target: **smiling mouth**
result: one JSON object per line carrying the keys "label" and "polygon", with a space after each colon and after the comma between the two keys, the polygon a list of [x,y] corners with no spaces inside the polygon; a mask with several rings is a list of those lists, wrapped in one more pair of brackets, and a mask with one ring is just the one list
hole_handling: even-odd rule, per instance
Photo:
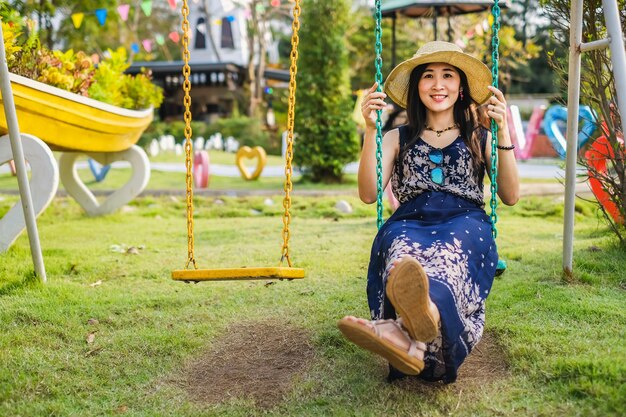
{"label": "smiling mouth", "polygon": [[434,100],[443,100],[449,96],[445,95],[431,95],[431,98]]}

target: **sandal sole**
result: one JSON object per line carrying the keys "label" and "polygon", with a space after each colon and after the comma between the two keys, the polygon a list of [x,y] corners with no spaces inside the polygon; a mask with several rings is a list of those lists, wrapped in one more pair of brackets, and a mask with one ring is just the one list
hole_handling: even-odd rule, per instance
{"label": "sandal sole", "polygon": [[339,329],[344,335],[348,339],[357,345],[384,358],[395,368],[407,375],[417,375],[422,372],[424,365],[423,361],[411,356],[406,352],[385,339],[379,337],[370,329],[359,323],[346,319],[342,319],[337,324]]}
{"label": "sandal sole", "polygon": [[386,292],[391,303],[402,318],[404,326],[409,334],[415,341],[430,342],[438,335],[440,315],[436,308],[431,310],[431,300],[429,294],[429,283],[427,275],[419,262],[411,257],[404,257],[391,271],[386,287]]}

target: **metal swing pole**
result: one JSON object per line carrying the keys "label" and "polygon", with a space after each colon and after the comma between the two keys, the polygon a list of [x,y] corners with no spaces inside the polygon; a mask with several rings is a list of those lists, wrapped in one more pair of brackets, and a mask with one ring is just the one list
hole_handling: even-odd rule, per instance
{"label": "metal swing pole", "polygon": [[576,178],[578,118],[580,94],[581,53],[587,51],[610,48],[619,110],[623,126],[626,122],[626,56],[617,0],[603,0],[603,8],[608,38],[582,43],[583,0],[572,0],[570,12],[570,49],[568,79],[568,117],[567,121],[566,178],[564,217],[563,255],[563,269],[566,274],[572,274],[573,268],[574,215],[575,207],[575,184]]}
{"label": "metal swing pole", "polygon": [[30,244],[31,254],[34,264],[35,274],[45,283],[47,279],[43,260],[34,210],[32,200],[20,134],[13,95],[11,88],[3,34],[1,24],[0,26],[0,87],[1,95],[3,100],[12,152],[15,164],[20,195],[28,235]]}

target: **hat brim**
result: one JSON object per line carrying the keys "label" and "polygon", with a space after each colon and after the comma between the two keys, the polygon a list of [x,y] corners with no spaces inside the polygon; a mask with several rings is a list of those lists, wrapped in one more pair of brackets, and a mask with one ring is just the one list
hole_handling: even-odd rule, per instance
{"label": "hat brim", "polygon": [[484,63],[473,57],[462,52],[450,51],[440,51],[421,56],[416,56],[401,63],[392,70],[384,84],[384,89],[387,94],[395,103],[404,108],[407,108],[407,101],[408,87],[410,75],[414,68],[420,65],[425,64],[443,62],[456,67],[465,73],[467,77],[471,98],[479,104],[483,103],[490,97],[491,93],[488,87],[492,82],[492,75],[490,70]]}

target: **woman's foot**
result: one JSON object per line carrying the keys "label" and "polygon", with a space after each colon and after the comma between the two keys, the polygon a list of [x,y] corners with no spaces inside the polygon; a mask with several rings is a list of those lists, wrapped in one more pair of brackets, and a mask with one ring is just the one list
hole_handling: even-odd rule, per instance
{"label": "woman's foot", "polygon": [[383,357],[389,361],[395,368],[408,375],[418,375],[424,367],[423,357],[424,357],[425,344],[413,341],[394,320],[386,320],[370,321],[352,316],[347,316],[338,322],[338,327],[347,338],[359,346]]}
{"label": "woman's foot", "polygon": [[395,263],[390,271],[386,286],[386,293],[391,303],[401,318],[401,324],[407,331],[410,337],[417,341],[428,342],[434,339],[439,331],[440,314],[436,306],[431,300],[429,294],[429,283],[428,278],[420,263],[412,257],[406,256]]}

